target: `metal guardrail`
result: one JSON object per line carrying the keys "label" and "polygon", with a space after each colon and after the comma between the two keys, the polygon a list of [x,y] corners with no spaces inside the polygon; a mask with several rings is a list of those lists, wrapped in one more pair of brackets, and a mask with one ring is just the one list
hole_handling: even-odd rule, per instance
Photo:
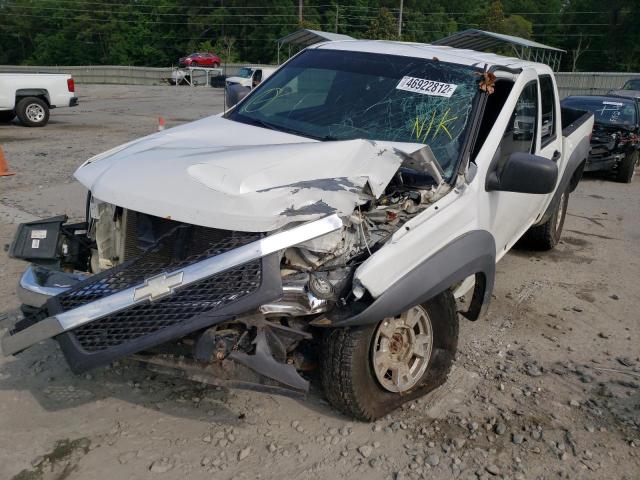
{"label": "metal guardrail", "polygon": [[[141,85],[161,85],[166,83],[166,79],[170,78],[174,67],[159,68],[149,67],[119,66],[24,66],[0,65],[0,73],[63,73],[72,75],[77,84],[118,84]],[[224,75],[225,69],[227,77],[235,75],[241,67],[261,66],[267,67],[269,65],[243,64],[228,64],[221,67]]]}
{"label": "metal guardrail", "polygon": [[[165,83],[165,79],[170,78],[173,67],[162,68],[123,66],[16,66],[0,65],[0,73],[13,72],[67,73],[72,75],[77,83],[118,84],[145,85],[160,85]],[[629,78],[640,77],[640,73],[598,72],[559,72],[555,74],[561,98],[568,95],[585,94],[602,94],[612,89],[620,88]],[[275,67],[271,65],[240,64],[226,64],[226,76],[234,76],[240,68],[250,66]],[[223,64],[222,68],[224,73],[225,68]]]}
{"label": "metal guardrail", "polygon": [[618,89],[622,87],[627,80],[634,78],[640,78],[640,73],[600,72],[557,72],[555,75],[560,97],[563,98],[569,95],[593,95],[604,94],[613,89]]}

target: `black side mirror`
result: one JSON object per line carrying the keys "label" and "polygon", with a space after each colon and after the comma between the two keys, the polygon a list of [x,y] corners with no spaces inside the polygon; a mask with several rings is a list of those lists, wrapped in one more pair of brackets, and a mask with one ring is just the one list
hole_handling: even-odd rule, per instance
{"label": "black side mirror", "polygon": [[485,186],[487,191],[505,191],[521,193],[540,194],[547,194],[554,191],[558,177],[558,171],[556,163],[546,158],[526,153],[518,152],[510,155],[501,169],[497,168],[489,173],[487,177]]}

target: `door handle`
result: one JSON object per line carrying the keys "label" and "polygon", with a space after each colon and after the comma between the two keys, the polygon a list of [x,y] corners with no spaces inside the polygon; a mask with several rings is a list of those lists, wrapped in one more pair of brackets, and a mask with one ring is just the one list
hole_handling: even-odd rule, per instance
{"label": "door handle", "polygon": [[561,152],[557,150],[553,153],[551,160],[555,162],[557,162],[561,157]]}

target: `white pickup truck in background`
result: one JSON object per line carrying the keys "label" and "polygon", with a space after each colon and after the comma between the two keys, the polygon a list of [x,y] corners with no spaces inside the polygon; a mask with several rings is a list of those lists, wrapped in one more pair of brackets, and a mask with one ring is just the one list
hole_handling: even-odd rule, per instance
{"label": "white pickup truck in background", "polygon": [[22,124],[29,127],[42,127],[48,123],[50,108],[71,107],[78,105],[78,98],[75,92],[75,86],[73,78],[66,74],[38,74],[16,73],[0,73],[0,122],[10,122],[17,116]]}
{"label": "white pickup truck in background", "polygon": [[227,77],[225,81],[226,87],[226,103],[228,107],[233,106],[246,96],[252,90],[258,86],[265,80],[275,72],[275,68],[265,67],[242,67],[235,76]]}

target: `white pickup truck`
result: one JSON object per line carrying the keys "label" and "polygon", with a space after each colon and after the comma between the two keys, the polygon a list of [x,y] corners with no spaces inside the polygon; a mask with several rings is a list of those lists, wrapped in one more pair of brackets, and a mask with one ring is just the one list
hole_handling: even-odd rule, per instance
{"label": "white pickup truck", "polygon": [[273,74],[275,68],[265,67],[244,67],[239,69],[236,75],[225,78],[225,99],[227,107],[231,107],[236,104],[247,95],[250,91],[254,89],[263,81]]}
{"label": "white pickup truck", "polygon": [[22,124],[29,127],[42,127],[48,123],[51,108],[72,107],[78,105],[78,98],[75,92],[75,86],[73,78],[66,74],[39,74],[17,73],[0,73],[0,122],[10,122],[17,116]]}
{"label": "white pickup truck", "polygon": [[245,87],[254,88],[269,77],[275,70],[275,68],[267,67],[241,67],[235,76],[231,76],[226,78],[227,87],[238,85]]}
{"label": "white pickup truck", "polygon": [[[485,53],[421,44],[357,40],[314,45],[296,55],[229,111],[128,143],[87,160],[74,175],[89,191],[86,222],[68,225],[64,216],[21,225],[9,254],[32,262],[19,283],[25,317],[2,339],[3,354],[14,354],[45,338],[57,338],[73,371],[80,372],[127,355],[159,371],[174,372],[217,385],[305,393],[309,386],[305,374],[316,367],[330,403],[355,418],[372,420],[444,383],[455,359],[460,315],[474,321],[486,312],[493,290],[497,262],[524,235],[533,248],[551,249],[559,242],[569,197],[579,181],[588,155],[593,116],[587,112],[560,109],[554,76],[549,66]],[[454,295],[471,292],[464,311],[458,311]]]}

